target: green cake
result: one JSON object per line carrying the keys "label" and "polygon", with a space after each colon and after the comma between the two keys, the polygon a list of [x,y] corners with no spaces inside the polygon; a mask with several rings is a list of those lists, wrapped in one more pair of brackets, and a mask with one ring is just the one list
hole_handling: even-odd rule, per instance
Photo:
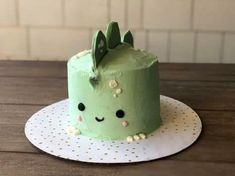
{"label": "green cake", "polygon": [[72,127],[78,134],[93,138],[105,140],[121,140],[126,139],[130,141],[145,139],[149,133],[153,132],[161,125],[160,110],[159,80],[158,65],[157,57],[147,52],[134,48],[132,33],[129,30],[121,39],[119,28],[117,22],[111,22],[107,28],[106,35],[101,31],[96,32],[93,37],[91,49],[81,52],[69,59],[67,66],[68,68],[68,83],[69,105],[69,113]]}

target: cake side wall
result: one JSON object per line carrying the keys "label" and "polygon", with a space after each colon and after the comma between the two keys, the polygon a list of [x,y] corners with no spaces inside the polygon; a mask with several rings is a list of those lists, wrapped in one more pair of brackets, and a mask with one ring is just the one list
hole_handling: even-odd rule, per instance
{"label": "cake side wall", "polygon": [[[147,134],[153,131],[159,127],[161,123],[160,114],[159,80],[158,69],[158,62],[154,62],[150,67],[134,70],[125,71],[108,74],[109,73],[99,75],[97,84],[93,87],[90,83],[89,78],[89,73],[82,72],[68,65],[68,85],[70,109],[70,117],[73,125],[80,130],[82,135],[84,135],[101,139],[124,139],[128,136],[140,133],[145,133]],[[116,117],[116,111],[122,109],[126,115],[122,118]],[[77,107],[81,101],[86,107],[84,111],[79,111]],[[115,80],[118,85],[114,88],[109,88],[109,82]],[[125,120],[129,125],[125,127],[122,125]],[[98,122],[95,118],[102,119],[104,121]],[[79,115],[82,119],[82,121],[78,121]],[[117,94],[117,90],[121,90],[121,93]]]}

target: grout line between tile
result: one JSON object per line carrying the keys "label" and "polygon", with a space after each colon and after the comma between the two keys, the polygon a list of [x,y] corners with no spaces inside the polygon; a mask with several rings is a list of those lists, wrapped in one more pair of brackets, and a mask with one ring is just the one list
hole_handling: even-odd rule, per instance
{"label": "grout line between tile", "polygon": [[196,31],[194,31],[194,37],[193,50],[193,63],[197,63],[197,56],[198,42],[198,32]]}
{"label": "grout line between tile", "polygon": [[65,0],[61,0],[62,13],[61,11],[62,15],[61,13],[62,23],[62,27],[65,26]]}
{"label": "grout line between tile", "polygon": [[191,9],[190,18],[190,28],[192,31],[193,27],[194,22],[193,24],[194,20],[194,12],[195,0],[191,0],[191,4],[190,11]]}
{"label": "grout line between tile", "polygon": [[146,34],[144,35],[146,35],[145,42],[146,49],[148,52],[149,48],[149,30],[146,30]]}
{"label": "grout line between tile", "polygon": [[27,46],[27,54],[30,58],[31,56],[31,48],[30,35],[30,28],[28,25],[26,28],[26,38],[27,42],[26,40]]}
{"label": "grout line between tile", "polygon": [[126,29],[128,26],[128,5],[127,0],[124,0],[124,28]]}
{"label": "grout line between tile", "polygon": [[[235,31],[227,31],[209,30],[198,30],[180,29],[146,29],[135,27],[137,28],[132,28],[130,29],[139,31],[144,30],[142,31],[147,30],[151,32],[169,32],[167,31],[176,32],[193,32],[198,31],[196,32],[211,33],[221,33],[221,32],[229,34],[235,34]],[[57,26],[41,25],[22,25],[19,27],[25,27],[30,26],[31,28],[44,29],[58,29],[77,30],[88,30],[90,28],[96,29],[97,28],[101,28],[101,26],[89,26],[91,27],[83,26],[71,26],[67,25],[62,27],[61,26]],[[0,28],[15,27],[17,26],[11,25],[0,25]]]}
{"label": "grout line between tile", "polygon": [[92,28],[89,28],[89,46],[93,45],[92,44],[92,37],[93,35]]}
{"label": "grout line between tile", "polygon": [[131,29],[129,18],[129,0],[124,1],[126,2],[126,16],[125,17],[126,21],[125,19],[126,24],[126,28],[129,30],[130,27]]}
{"label": "grout line between tile", "polygon": [[144,1],[142,0],[140,0],[140,5],[141,3],[140,8],[141,6],[140,11],[140,29],[143,29],[144,27]]}
{"label": "grout line between tile", "polygon": [[107,7],[107,21],[110,22],[111,20],[111,0],[107,0],[107,5],[106,3]]}
{"label": "grout line between tile", "polygon": [[19,26],[20,22],[20,15],[19,4],[19,0],[15,0],[15,15],[16,21],[16,25]]}
{"label": "grout line between tile", "polygon": [[132,29],[131,32],[133,36],[134,48],[136,47],[136,30],[134,29]]}
{"label": "grout line between tile", "polygon": [[221,42],[220,55],[220,63],[223,63],[224,61],[224,56],[225,42],[225,32],[222,33]]}
{"label": "grout line between tile", "polygon": [[167,49],[166,53],[167,51],[166,56],[166,62],[170,62],[170,58],[171,46],[171,41],[172,33],[173,32],[169,31],[167,33]]}

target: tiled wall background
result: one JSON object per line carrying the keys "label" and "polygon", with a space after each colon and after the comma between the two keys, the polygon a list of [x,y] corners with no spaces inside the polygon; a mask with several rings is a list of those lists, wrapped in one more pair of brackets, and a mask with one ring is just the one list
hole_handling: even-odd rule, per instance
{"label": "tiled wall background", "polygon": [[0,0],[0,59],[43,60],[65,60],[70,56],[84,49],[90,48],[92,33],[99,28],[103,29],[109,20],[114,20],[118,21],[122,32],[131,27],[134,34],[136,47],[148,50],[158,55],[161,62],[194,62],[199,63],[203,62],[214,63],[235,63],[235,0]]}

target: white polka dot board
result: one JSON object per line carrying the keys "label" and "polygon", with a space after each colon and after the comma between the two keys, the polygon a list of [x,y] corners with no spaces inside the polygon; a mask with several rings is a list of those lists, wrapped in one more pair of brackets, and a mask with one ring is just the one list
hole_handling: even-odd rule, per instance
{"label": "white polka dot board", "polygon": [[109,141],[93,139],[85,136],[80,135],[78,136],[70,135],[65,131],[70,125],[68,110],[68,100],[63,100],[46,107],[34,114],[27,122],[25,126],[25,133],[30,142],[38,148],[45,152],[55,156],[71,160],[95,163],[124,163],[148,161],[168,156],[179,152],[193,144],[201,133],[202,125],[200,118],[191,108],[183,103],[171,98],[165,96],[161,96],[161,117],[163,122],[160,128],[148,135],[148,137],[144,140],[129,142],[122,140]]}

